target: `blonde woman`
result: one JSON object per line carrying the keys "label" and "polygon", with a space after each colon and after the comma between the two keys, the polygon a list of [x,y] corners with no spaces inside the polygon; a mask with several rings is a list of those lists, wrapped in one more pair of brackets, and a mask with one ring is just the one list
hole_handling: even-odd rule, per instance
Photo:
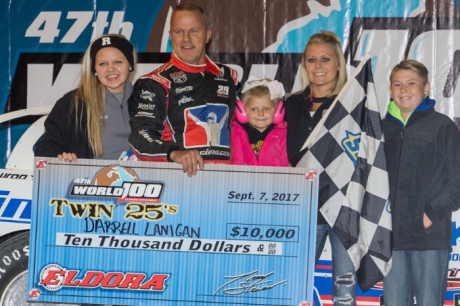
{"label": "blonde woman", "polygon": [[137,54],[135,48],[124,36],[116,34],[108,34],[95,39],[87,49],[82,59],[81,78],[80,84],[76,89],[69,92],[57,101],[45,123],[45,132],[35,145],[35,156],[57,157],[61,160],[71,162],[81,158],[118,159],[123,150],[129,147],[128,138],[131,131],[129,123],[128,100],[132,92],[132,84],[128,79],[129,75],[134,69],[137,59]]}
{"label": "blonde woman", "polygon": [[[323,31],[311,36],[305,47],[301,63],[302,89],[288,97],[286,101],[287,143],[288,158],[291,166],[295,166],[306,152],[300,150],[308,137],[330,106],[347,81],[346,65],[340,40],[334,32]],[[322,214],[318,211],[315,264],[317,263],[322,253],[328,236],[331,244],[333,288],[332,300],[334,306],[345,305],[356,306],[356,272],[353,264],[347,252],[337,236],[328,224]],[[331,192],[327,178],[320,176],[319,202],[318,207],[325,203],[321,200]]]}
{"label": "blonde woman", "polygon": [[340,40],[335,33],[327,31],[322,31],[311,36],[305,47],[300,65],[302,85],[301,90],[288,96],[286,103],[286,115],[285,119],[288,124],[287,144],[288,156],[291,165],[295,166],[304,154],[300,150],[310,134],[325,112],[332,103],[347,81],[346,64],[342,49]]}

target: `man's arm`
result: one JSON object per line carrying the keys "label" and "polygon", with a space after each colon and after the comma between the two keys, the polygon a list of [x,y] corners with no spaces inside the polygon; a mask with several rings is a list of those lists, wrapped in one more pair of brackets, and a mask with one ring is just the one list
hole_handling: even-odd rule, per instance
{"label": "man's arm", "polygon": [[128,102],[129,106],[131,131],[129,141],[135,153],[141,160],[162,161],[167,161],[167,154],[173,149],[179,149],[179,145],[165,138],[168,137],[167,116],[167,96],[166,89],[152,79],[140,79],[133,85],[133,92]]}
{"label": "man's arm", "polygon": [[133,88],[133,92],[129,100],[129,106],[131,130],[129,141],[133,149],[134,153],[140,160],[161,161],[173,161],[182,165],[184,172],[191,176],[196,174],[198,167],[203,170],[204,162],[197,150],[180,150],[180,146],[167,138],[170,138],[167,122],[167,91],[160,84],[150,79],[139,79],[135,84]]}

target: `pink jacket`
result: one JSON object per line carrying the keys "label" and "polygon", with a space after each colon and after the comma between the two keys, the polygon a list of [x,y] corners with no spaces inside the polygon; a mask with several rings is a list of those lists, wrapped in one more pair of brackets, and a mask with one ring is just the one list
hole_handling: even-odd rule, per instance
{"label": "pink jacket", "polygon": [[241,125],[235,121],[232,122],[231,137],[231,154],[232,164],[241,165],[272,166],[289,166],[287,155],[286,142],[286,131],[287,123],[283,122],[274,127],[267,136],[259,152],[258,156],[255,154],[250,145],[247,133]]}

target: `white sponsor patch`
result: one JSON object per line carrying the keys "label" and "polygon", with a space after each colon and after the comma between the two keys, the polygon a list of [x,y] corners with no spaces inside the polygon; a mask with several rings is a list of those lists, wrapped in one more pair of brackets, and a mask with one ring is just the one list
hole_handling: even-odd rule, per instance
{"label": "white sponsor patch", "polygon": [[153,100],[153,99],[155,96],[155,94],[151,92],[142,90],[142,94],[141,92],[140,97],[141,98],[144,100],[154,101]]}

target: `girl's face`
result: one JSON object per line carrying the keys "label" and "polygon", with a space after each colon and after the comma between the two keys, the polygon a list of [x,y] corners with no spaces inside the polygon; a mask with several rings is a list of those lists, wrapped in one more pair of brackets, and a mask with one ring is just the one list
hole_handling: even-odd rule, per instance
{"label": "girl's face", "polygon": [[115,93],[124,91],[126,82],[128,78],[130,65],[128,61],[122,52],[116,48],[112,47],[106,47],[99,50],[96,55],[95,60],[95,68],[97,75],[97,77],[102,84],[105,85],[110,92]]}
{"label": "girl's face", "polygon": [[305,52],[305,66],[309,82],[312,87],[320,87],[322,92],[332,92],[338,77],[339,65],[339,61],[332,46],[328,43],[322,44],[315,43],[309,46],[308,46]]}
{"label": "girl's face", "polygon": [[248,116],[248,120],[249,124],[261,132],[263,132],[269,125],[273,123],[275,112],[276,110],[275,105],[271,99],[267,96],[263,96],[259,97],[254,95],[250,100],[245,103],[245,109]]}
{"label": "girl's face", "polygon": [[405,120],[410,114],[423,100],[425,95],[429,94],[430,87],[430,83],[424,83],[423,79],[415,72],[411,70],[398,70],[393,74],[390,87],[390,95],[400,110],[402,116]]}

